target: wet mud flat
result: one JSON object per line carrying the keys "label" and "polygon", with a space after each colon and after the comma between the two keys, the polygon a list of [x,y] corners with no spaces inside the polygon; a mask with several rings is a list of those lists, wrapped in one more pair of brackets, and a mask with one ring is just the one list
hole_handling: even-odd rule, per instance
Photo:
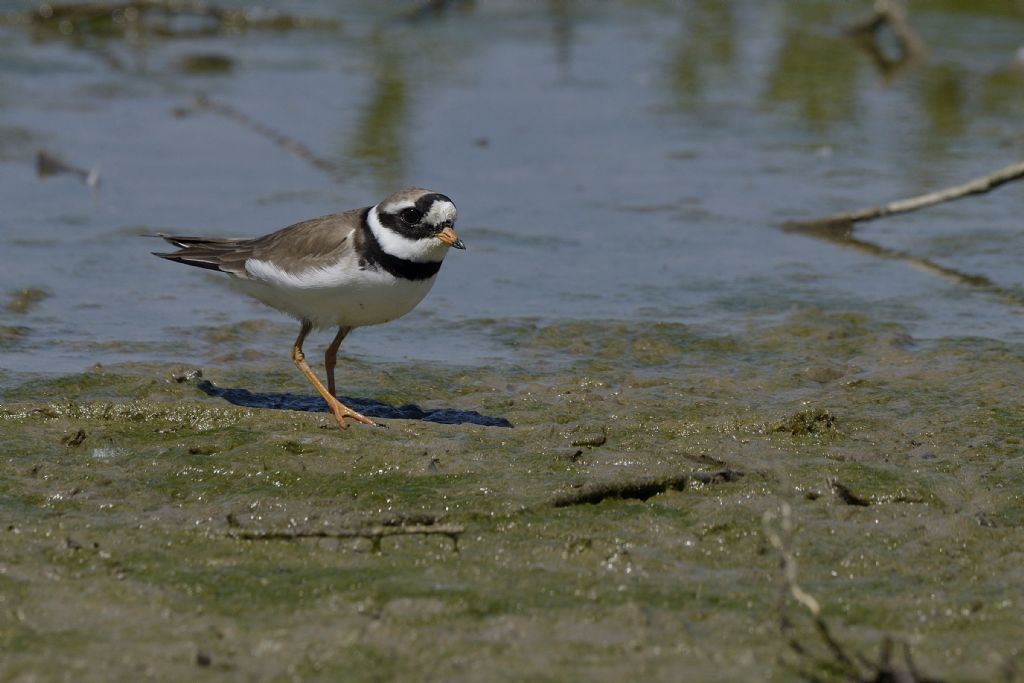
{"label": "wet mud flat", "polygon": [[[213,679],[264,680],[790,680],[803,668],[827,680],[847,680],[802,607],[782,597],[779,554],[765,538],[764,517],[788,503],[795,523],[791,541],[802,589],[816,598],[834,634],[849,650],[873,658],[888,635],[910,645],[919,670],[942,680],[985,680],[1013,674],[1024,637],[1020,599],[1024,483],[1021,348],[980,338],[918,342],[899,327],[859,314],[807,309],[729,336],[712,336],[688,325],[609,321],[550,323],[478,320],[464,325],[490,329],[518,360],[489,368],[407,363],[384,367],[351,357],[338,365],[341,392],[391,405],[507,419],[514,427],[393,418],[384,429],[336,429],[325,411],[258,408],[260,396],[306,396],[312,392],[286,360],[208,364],[200,377],[185,365],[141,364],[100,367],[60,378],[2,378],[0,481],[0,678],[11,680]],[[228,390],[246,391],[250,406],[229,402]]]}

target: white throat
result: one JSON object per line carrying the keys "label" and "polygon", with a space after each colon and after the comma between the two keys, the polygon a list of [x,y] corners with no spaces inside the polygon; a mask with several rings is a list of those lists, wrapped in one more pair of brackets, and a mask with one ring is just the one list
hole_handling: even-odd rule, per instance
{"label": "white throat", "polygon": [[368,226],[384,252],[397,258],[420,263],[442,261],[449,247],[435,237],[431,236],[418,239],[410,239],[382,225],[377,214],[378,207],[374,206],[368,213],[367,218]]}

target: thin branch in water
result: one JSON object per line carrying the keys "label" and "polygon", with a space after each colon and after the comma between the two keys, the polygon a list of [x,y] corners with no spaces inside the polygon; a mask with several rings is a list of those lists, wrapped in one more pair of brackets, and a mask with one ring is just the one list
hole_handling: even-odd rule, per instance
{"label": "thin branch in water", "polygon": [[225,117],[261,136],[273,143],[288,153],[306,162],[318,170],[330,175],[336,182],[342,182],[347,179],[347,175],[339,165],[318,155],[307,146],[268,126],[254,119],[230,105],[214,101],[205,95],[198,95],[195,99],[195,108],[213,112]]}
{"label": "thin branch in water", "polygon": [[855,224],[913,211],[969,196],[987,193],[1005,184],[1024,178],[1024,162],[1017,162],[962,184],[872,207],[832,215],[812,220],[796,220],[783,223],[783,231],[799,233],[879,257],[904,261],[914,267],[958,284],[967,285],[993,294],[1008,304],[1024,307],[1024,293],[997,285],[986,277],[963,272],[904,252],[887,248],[853,236]]}
{"label": "thin branch in water", "polygon": [[1007,183],[1024,178],[1024,162],[1016,162],[991,173],[962,184],[873,207],[869,207],[850,212],[840,213],[808,221],[789,221],[783,225],[788,230],[798,231],[850,229],[856,223],[874,220],[892,215],[910,212],[938,204],[977,194],[987,193]]}

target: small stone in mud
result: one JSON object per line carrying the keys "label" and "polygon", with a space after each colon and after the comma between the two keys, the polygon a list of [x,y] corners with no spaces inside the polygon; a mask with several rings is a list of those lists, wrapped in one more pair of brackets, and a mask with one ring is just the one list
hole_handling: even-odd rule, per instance
{"label": "small stone in mud", "polygon": [[816,383],[822,384],[826,384],[842,378],[848,375],[859,371],[859,369],[851,366],[834,366],[821,365],[817,366],[810,366],[804,369],[800,374],[807,379]]}
{"label": "small stone in mud", "polygon": [[701,465],[711,465],[715,467],[725,467],[727,463],[723,460],[702,452],[697,454],[684,452],[679,455],[691,461]]}
{"label": "small stone in mud", "polygon": [[833,491],[842,502],[848,505],[861,507],[871,505],[870,501],[856,494],[847,486],[837,479],[831,479],[829,482]]}
{"label": "small stone in mud", "polygon": [[204,377],[201,369],[190,369],[190,370],[178,374],[172,375],[172,377],[176,383],[183,383]]}
{"label": "small stone in mud", "polygon": [[608,437],[603,433],[594,433],[592,434],[586,434],[571,441],[571,446],[576,447],[598,447],[606,443]]}
{"label": "small stone in mud", "polygon": [[997,523],[987,514],[983,512],[978,512],[975,516],[976,521],[978,522],[979,526],[986,528],[997,528]]}
{"label": "small stone in mud", "polygon": [[310,451],[314,448],[310,443],[293,440],[289,439],[282,442],[280,445],[282,449],[291,454],[298,455],[306,453]]}
{"label": "small stone in mud", "polygon": [[771,427],[769,431],[774,432],[785,432],[797,436],[820,434],[834,434],[838,432],[835,415],[828,410],[822,409],[808,409],[799,411],[790,417]]}
{"label": "small stone in mud", "polygon": [[577,449],[569,449],[558,453],[558,459],[574,463],[578,462],[583,455],[583,450]]}
{"label": "small stone in mud", "polygon": [[593,539],[590,537],[571,537],[566,544],[563,554],[564,557],[593,550],[594,546]]}
{"label": "small stone in mud", "polygon": [[62,443],[66,446],[70,448],[76,447],[83,443],[87,436],[84,429],[78,429],[75,434],[67,436],[62,439]]}

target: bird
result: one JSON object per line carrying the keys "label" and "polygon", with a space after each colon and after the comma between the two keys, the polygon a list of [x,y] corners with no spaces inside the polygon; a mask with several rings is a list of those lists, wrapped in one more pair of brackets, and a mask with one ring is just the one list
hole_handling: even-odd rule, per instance
{"label": "bird", "polygon": [[[336,397],[334,373],[338,351],[344,339],[354,328],[385,323],[407,314],[425,297],[435,283],[442,262],[450,248],[462,250],[466,247],[453,228],[458,212],[449,196],[414,186],[397,191],[375,205],[306,220],[257,238],[227,239],[156,234],[178,249],[172,252],[151,252],[163,259],[227,274],[236,288],[263,303],[298,320],[301,328],[292,348],[291,360],[324,399],[341,430],[346,428],[346,419],[373,426],[378,424],[345,405]],[[325,352],[326,388],[306,362],[302,344],[313,329],[338,328]]]}

